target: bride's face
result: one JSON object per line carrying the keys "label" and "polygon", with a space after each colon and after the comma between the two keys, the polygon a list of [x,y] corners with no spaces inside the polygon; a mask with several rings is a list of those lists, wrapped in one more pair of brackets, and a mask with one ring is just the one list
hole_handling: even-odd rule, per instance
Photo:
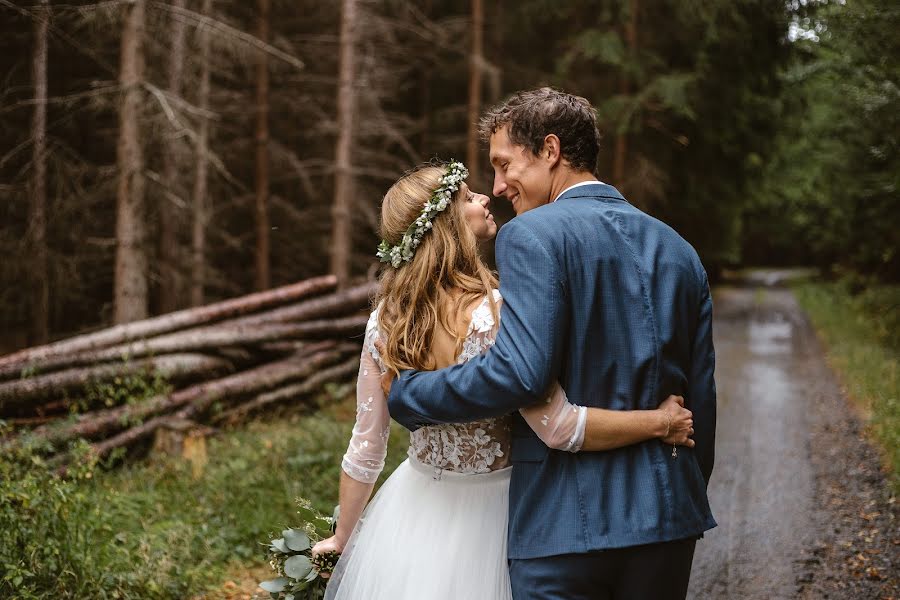
{"label": "bride's face", "polygon": [[492,214],[489,209],[490,199],[485,195],[472,192],[465,183],[462,183],[460,189],[460,200],[464,202],[463,213],[467,224],[477,239],[481,242],[490,240],[494,238],[497,231],[497,227]]}

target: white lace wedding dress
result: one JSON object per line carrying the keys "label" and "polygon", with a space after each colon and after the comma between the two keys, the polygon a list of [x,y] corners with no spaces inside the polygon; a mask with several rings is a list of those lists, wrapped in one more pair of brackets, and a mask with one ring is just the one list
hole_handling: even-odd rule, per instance
{"label": "white lace wedding dress", "polygon": [[[423,427],[411,434],[407,458],[386,481],[364,511],[336,567],[325,595],[326,600],[509,600],[511,596],[506,556],[507,507],[509,476],[510,416],[462,424]],[[379,384],[384,370],[374,343],[378,338],[376,310],[370,317],[366,331],[357,389],[357,420],[341,467],[350,477],[362,482],[373,483],[383,469],[390,419],[385,398]],[[559,387],[546,402],[521,412],[545,443],[555,448],[577,452],[583,439],[586,409],[569,404]],[[458,363],[466,362],[492,346],[497,329],[486,299],[474,310]],[[499,292],[494,291],[495,301],[500,302]]]}

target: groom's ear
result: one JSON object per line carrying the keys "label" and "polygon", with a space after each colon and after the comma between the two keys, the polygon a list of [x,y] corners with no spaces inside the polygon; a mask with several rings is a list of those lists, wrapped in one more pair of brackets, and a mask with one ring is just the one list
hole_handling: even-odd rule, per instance
{"label": "groom's ear", "polygon": [[539,158],[548,163],[550,167],[556,166],[561,160],[561,146],[559,138],[554,134],[549,134],[545,137],[543,146]]}

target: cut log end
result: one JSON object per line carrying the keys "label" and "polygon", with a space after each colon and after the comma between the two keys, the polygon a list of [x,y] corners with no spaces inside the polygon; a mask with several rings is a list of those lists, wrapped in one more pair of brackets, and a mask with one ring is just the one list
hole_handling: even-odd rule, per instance
{"label": "cut log end", "polygon": [[156,431],[151,453],[156,456],[175,457],[185,460],[191,465],[192,476],[196,479],[202,476],[208,459],[206,439],[216,431],[212,428],[192,421],[193,420],[173,418],[161,424]]}

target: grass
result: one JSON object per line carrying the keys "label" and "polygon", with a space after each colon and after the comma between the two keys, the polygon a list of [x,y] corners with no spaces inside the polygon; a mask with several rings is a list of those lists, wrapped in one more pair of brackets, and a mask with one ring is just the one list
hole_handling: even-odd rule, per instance
{"label": "grass", "polygon": [[[148,460],[107,471],[87,465],[69,481],[51,477],[39,462],[17,467],[8,456],[0,458],[0,571],[0,597],[35,598],[116,598],[125,599],[185,598],[217,588],[237,570],[265,565],[265,549],[259,544],[295,522],[295,498],[303,496],[328,515],[336,503],[340,463],[355,416],[355,401],[346,391],[315,414],[287,416],[275,422],[258,422],[210,439],[208,447],[209,462],[200,477],[193,479],[190,466],[179,460]],[[383,480],[404,458],[409,435],[395,425]]]}
{"label": "grass", "polygon": [[805,282],[795,285],[794,289],[799,301],[810,317],[820,337],[825,343],[830,364],[838,371],[851,399],[866,419],[876,440],[883,450],[887,465],[891,472],[894,491],[900,493],[900,382],[898,378],[898,359],[900,355],[900,286],[871,286],[853,294],[846,282],[831,283]]}

